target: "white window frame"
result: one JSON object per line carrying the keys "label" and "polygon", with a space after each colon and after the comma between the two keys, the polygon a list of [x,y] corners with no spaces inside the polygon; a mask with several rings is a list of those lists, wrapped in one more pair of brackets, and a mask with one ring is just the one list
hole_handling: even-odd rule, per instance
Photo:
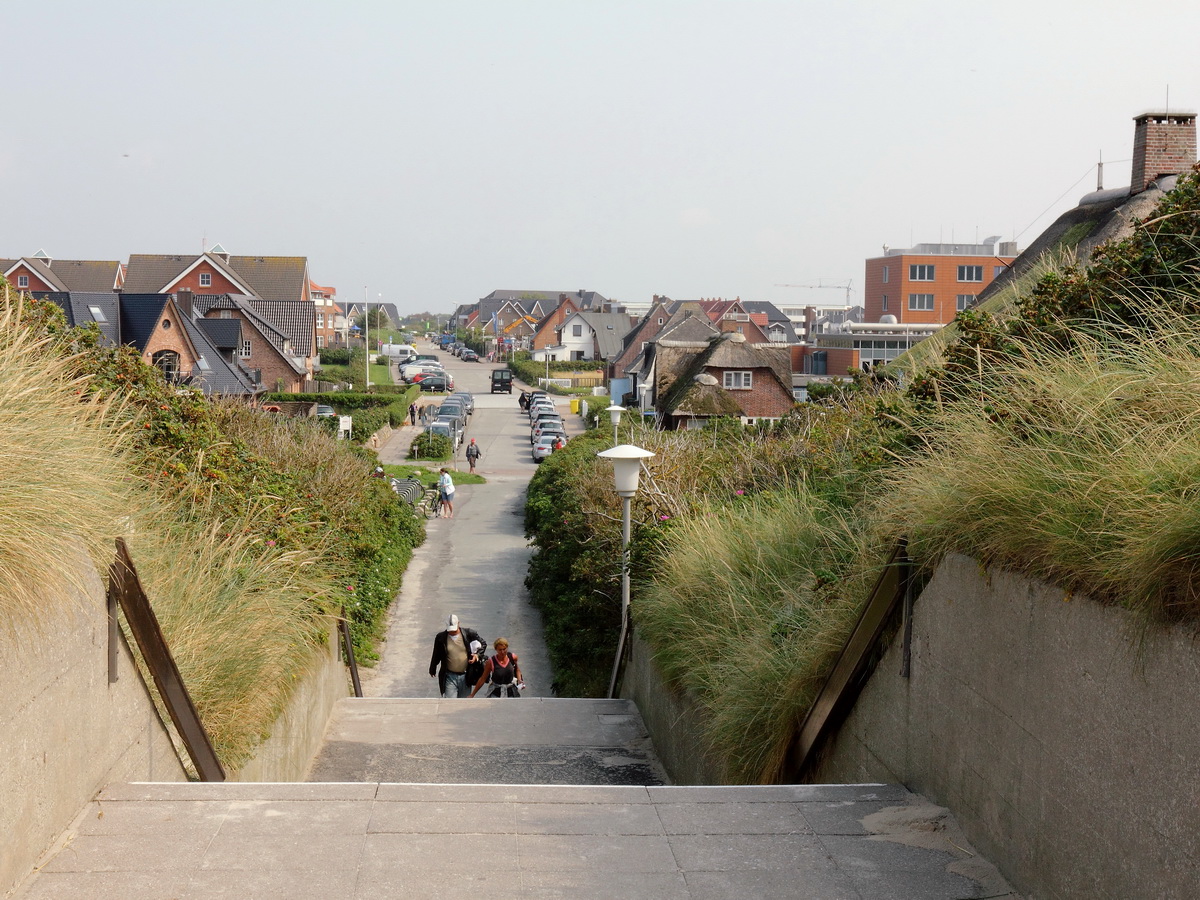
{"label": "white window frame", "polygon": [[199,275],[199,287],[212,287],[212,273],[202,272]]}
{"label": "white window frame", "polygon": [[1007,265],[993,265],[993,278],[999,277],[1008,267]]}
{"label": "white window frame", "polygon": [[886,265],[882,267],[882,275],[881,277],[882,283],[888,283],[890,274],[890,267]]}
{"label": "white window frame", "polygon": [[324,313],[316,313],[316,320],[315,327],[324,329],[325,325],[325,318]]}
{"label": "white window frame", "polygon": [[723,376],[722,383],[725,390],[751,390],[753,385],[752,372],[748,370],[728,370],[723,372]]}
{"label": "white window frame", "polygon": [[971,294],[958,294],[956,297],[956,311],[962,311],[970,307],[977,298],[977,295]]}
{"label": "white window frame", "polygon": [[318,349],[325,348],[325,335],[316,335],[316,345]]}
{"label": "white window frame", "polygon": [[252,345],[250,340],[243,340],[240,345],[238,353],[240,359],[248,359],[252,358]]}
{"label": "white window frame", "polygon": [[17,275],[17,288],[29,288],[29,275]]}
{"label": "white window frame", "polygon": [[958,281],[962,282],[983,283],[983,265],[958,265]]}
{"label": "white window frame", "polygon": [[935,280],[935,264],[910,264],[909,269],[909,281],[926,281],[931,282]]}
{"label": "white window frame", "polygon": [[572,337],[582,337],[582,324],[576,323],[572,325]]}
{"label": "white window frame", "polygon": [[933,293],[924,294],[909,293],[908,308],[911,311],[933,311],[935,307],[935,298]]}

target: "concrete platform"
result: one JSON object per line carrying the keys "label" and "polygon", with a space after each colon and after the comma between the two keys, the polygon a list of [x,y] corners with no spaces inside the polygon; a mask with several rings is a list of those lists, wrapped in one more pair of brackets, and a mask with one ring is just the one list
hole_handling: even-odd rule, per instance
{"label": "concrete platform", "polygon": [[113,786],[87,807],[42,868],[15,896],[21,900],[84,898],[91,900],[207,900],[211,898],[322,900],[329,898],[439,898],[487,893],[512,898],[708,899],[777,897],[857,900],[1012,897],[989,865],[965,852],[938,818],[938,810],[902,788],[884,785],[743,787],[739,788],[361,784],[157,784]]}
{"label": "concrete platform", "polygon": [[354,781],[435,783],[623,785],[661,785],[668,782],[637,708],[631,701],[523,697],[518,699],[433,700],[384,698],[364,699],[348,698],[338,702],[324,744],[307,780],[330,782]]}

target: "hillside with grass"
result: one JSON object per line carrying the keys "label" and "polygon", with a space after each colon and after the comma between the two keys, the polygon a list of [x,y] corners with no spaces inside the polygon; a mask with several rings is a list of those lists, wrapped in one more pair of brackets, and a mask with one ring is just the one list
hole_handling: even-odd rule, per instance
{"label": "hillside with grass", "polygon": [[359,655],[370,659],[382,620],[413,550],[424,538],[423,526],[381,480],[368,478],[374,456],[349,442],[340,442],[318,421],[282,418],[232,402],[208,401],[195,389],[169,384],[129,348],[104,347],[96,329],[68,329],[57,305],[31,300],[0,283],[0,467],[6,488],[0,496],[0,572],[5,584],[0,603],[6,627],[35,637],[54,620],[54,605],[70,595],[70,562],[82,544],[101,573],[112,563],[115,538],[124,537],[182,675],[223,764],[235,770],[252,755],[322,646],[334,617],[346,613]]}
{"label": "hillside with grass", "polygon": [[[633,619],[670,683],[689,692],[707,715],[706,743],[732,782],[770,782],[778,777],[792,732],[807,711],[894,542],[904,538],[915,561],[929,572],[951,551],[1053,583],[1099,602],[1133,609],[1147,628],[1199,623],[1200,476],[1200,179],[1194,170],[1127,239],[1101,247],[1086,266],[1062,266],[1049,259],[987,309],[964,312],[944,337],[882,371],[841,382],[769,429],[722,421],[702,432],[659,433],[638,424],[623,425],[622,440],[656,452],[634,506]],[[620,514],[609,465],[594,455],[610,441],[603,427],[546,460],[531,483],[525,528],[536,549],[527,582],[536,602],[557,628],[546,631],[562,695],[595,695],[605,690],[619,625]]]}

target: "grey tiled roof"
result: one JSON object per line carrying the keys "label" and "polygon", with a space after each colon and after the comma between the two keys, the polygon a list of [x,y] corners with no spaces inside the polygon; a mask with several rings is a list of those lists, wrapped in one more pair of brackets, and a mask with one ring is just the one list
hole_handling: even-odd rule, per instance
{"label": "grey tiled roof", "polygon": [[130,254],[123,292],[131,294],[142,294],[158,292],[173,281],[200,257],[196,255]]}
{"label": "grey tiled roof", "polygon": [[69,324],[73,326],[81,326],[94,321],[102,333],[104,343],[111,346],[119,344],[121,339],[120,328],[118,294],[111,292],[101,293],[33,292],[33,297],[52,300],[63,309]]}
{"label": "grey tiled roof", "polygon": [[604,313],[583,311],[577,314],[595,331],[597,349],[601,359],[608,360],[614,359],[623,350],[623,339],[632,326],[632,320],[629,315],[617,313]]}
{"label": "grey tiled roof", "polygon": [[309,301],[277,301],[250,299],[251,306],[258,314],[285,334],[291,342],[294,355],[304,357],[314,356],[315,305]]}
{"label": "grey tiled roof", "polygon": [[47,266],[43,260],[32,258],[23,258],[19,260],[4,260],[2,271],[7,272],[19,262],[23,262],[32,271],[36,274],[46,283],[59,292],[68,292],[69,288],[63,280]]}
{"label": "grey tiled roof", "polygon": [[153,293],[154,294],[122,294],[120,302],[120,331],[122,343],[132,345],[140,351],[145,348],[161,315],[163,309],[170,295]]}
{"label": "grey tiled roof", "polygon": [[[200,388],[207,395],[251,395],[262,392],[266,388],[255,384],[252,378],[236,363],[231,363],[224,358],[217,347],[209,340],[209,335],[199,322],[204,321],[185,319],[184,324],[192,341],[208,366],[208,371],[194,370],[192,383]],[[213,320],[220,322],[238,321],[236,320]]]}
{"label": "grey tiled roof", "polygon": [[218,318],[202,318],[197,319],[198,325],[206,334],[215,346],[222,350],[235,350],[239,347],[241,340],[241,320],[237,318],[222,319]]}
{"label": "grey tiled roof", "polygon": [[[258,310],[258,304],[262,302],[246,295],[220,294],[222,295],[195,295],[193,301],[194,307],[198,315],[207,317],[207,313],[213,309],[238,309],[249,325],[259,331],[275,348],[281,356],[297,374],[307,375],[306,366],[295,358],[302,351],[293,345],[291,354],[285,350],[285,342],[291,342],[291,336],[272,322]],[[315,308],[312,303],[307,303],[310,315],[315,314]],[[309,348],[312,341],[310,324]]]}

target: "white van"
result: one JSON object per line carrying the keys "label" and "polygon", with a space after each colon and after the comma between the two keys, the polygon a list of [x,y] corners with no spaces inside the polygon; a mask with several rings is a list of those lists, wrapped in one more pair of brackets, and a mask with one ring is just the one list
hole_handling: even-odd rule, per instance
{"label": "white van", "polygon": [[380,354],[385,356],[392,357],[414,357],[418,354],[415,345],[386,343],[381,346]]}

